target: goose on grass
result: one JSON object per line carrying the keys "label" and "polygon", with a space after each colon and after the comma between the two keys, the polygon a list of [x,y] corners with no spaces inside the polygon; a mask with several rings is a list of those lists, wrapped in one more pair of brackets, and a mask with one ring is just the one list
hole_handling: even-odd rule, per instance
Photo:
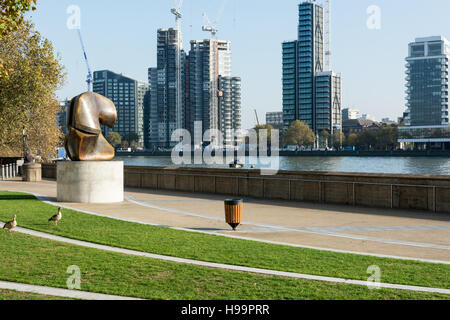
{"label": "goose on grass", "polygon": [[12,230],[16,228],[17,226],[17,217],[18,216],[14,215],[13,220],[6,223],[3,227],[3,229],[5,229],[9,230],[9,234],[12,235]]}
{"label": "goose on grass", "polygon": [[60,208],[58,208],[58,213],[50,218],[48,221],[51,222],[51,221],[55,223],[56,227],[58,224],[58,223],[62,218],[62,209]]}

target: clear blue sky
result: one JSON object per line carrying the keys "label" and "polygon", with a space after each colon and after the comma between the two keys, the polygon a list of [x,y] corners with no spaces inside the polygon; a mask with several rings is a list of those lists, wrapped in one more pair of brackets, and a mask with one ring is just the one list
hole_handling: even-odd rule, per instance
{"label": "clear blue sky", "polygon": [[[407,54],[407,45],[417,37],[440,35],[450,38],[450,0],[334,0],[332,18],[333,69],[343,74],[343,107],[355,107],[378,118],[389,117],[395,119],[404,112],[405,84],[405,58]],[[96,0],[38,0],[38,10],[30,15],[41,33],[53,42],[55,49],[60,55],[68,73],[66,85],[58,94],[60,98],[71,98],[85,90],[86,70],[76,31],[67,29],[66,22],[68,15],[66,11],[69,5],[78,5],[81,9],[81,26],[92,70],[108,69],[125,73],[141,81],[147,81],[147,68],[156,65],[156,32],[158,28],[175,26],[174,17],[170,12],[174,0],[130,0],[126,1]],[[301,0],[228,0],[219,28],[218,38],[232,41],[233,65],[233,75],[242,77],[243,111],[243,128],[249,128],[255,125],[254,108],[258,110],[260,118],[264,118],[266,112],[282,110],[281,80],[281,41],[297,39],[297,7]],[[207,38],[208,34],[201,31],[203,20],[202,13],[206,12],[214,20],[223,0],[184,0],[183,12],[184,18],[182,25],[185,50],[189,49],[189,40]],[[368,17],[366,10],[370,5],[377,5],[381,10],[381,30],[370,30],[366,24]]]}

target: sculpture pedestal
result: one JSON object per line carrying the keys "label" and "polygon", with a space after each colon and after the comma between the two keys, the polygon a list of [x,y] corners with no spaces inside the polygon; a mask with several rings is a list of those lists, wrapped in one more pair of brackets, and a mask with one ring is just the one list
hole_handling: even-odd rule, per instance
{"label": "sculpture pedestal", "polygon": [[22,176],[22,180],[28,182],[38,182],[42,181],[42,166],[41,164],[33,163],[27,163],[22,166],[23,175]]}
{"label": "sculpture pedestal", "polygon": [[57,202],[84,203],[116,203],[124,201],[124,163],[113,161],[84,161],[80,162],[72,161],[57,162]]}

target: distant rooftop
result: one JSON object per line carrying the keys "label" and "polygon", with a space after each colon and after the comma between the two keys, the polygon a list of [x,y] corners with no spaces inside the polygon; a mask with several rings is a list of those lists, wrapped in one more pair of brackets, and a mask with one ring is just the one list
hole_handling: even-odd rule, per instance
{"label": "distant rooftop", "polygon": [[441,36],[431,36],[429,37],[423,37],[417,38],[416,37],[415,42],[426,42],[443,41],[448,42],[448,41],[445,37]]}

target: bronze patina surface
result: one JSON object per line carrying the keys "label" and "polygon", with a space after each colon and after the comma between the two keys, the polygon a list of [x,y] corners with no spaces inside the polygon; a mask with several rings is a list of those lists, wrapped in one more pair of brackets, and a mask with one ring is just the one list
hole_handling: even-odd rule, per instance
{"label": "bronze patina surface", "polygon": [[68,134],[65,140],[65,148],[69,158],[73,161],[108,161],[113,159],[115,155],[114,149],[108,142],[102,134],[101,129],[101,125],[105,125],[112,128],[117,120],[117,113],[116,108],[113,102],[105,97],[95,93],[90,92],[86,92],[72,99],[70,105],[68,117]]}

